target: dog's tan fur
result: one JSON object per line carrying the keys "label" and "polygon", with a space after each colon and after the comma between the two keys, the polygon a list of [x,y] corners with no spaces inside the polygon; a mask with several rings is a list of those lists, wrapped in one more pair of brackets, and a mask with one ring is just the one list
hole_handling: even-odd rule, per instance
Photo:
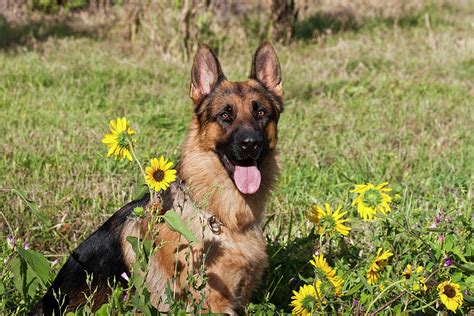
{"label": "dog's tan fur", "polygon": [[[176,280],[173,290],[176,296],[184,298],[184,293],[190,291],[197,300],[203,294],[190,287],[187,281],[188,273],[196,274],[201,264],[205,264],[206,275],[208,279],[205,288],[205,307],[208,311],[235,314],[243,310],[267,265],[265,242],[260,226],[267,199],[278,171],[276,153],[278,117],[281,111],[281,79],[277,82],[273,82],[273,94],[263,95],[262,81],[268,84],[268,78],[261,78],[266,74],[271,77],[270,69],[257,76],[244,82],[231,82],[224,79],[219,85],[212,101],[204,100],[192,80],[190,94],[196,108],[184,146],[182,156],[178,168],[178,175],[182,182],[174,183],[162,198],[164,208],[176,210],[198,238],[198,243],[190,248],[186,240],[163,224],[159,224],[156,244],[161,246],[150,261],[146,281],[152,296],[153,304],[165,312],[167,308],[164,297],[166,282]],[[236,105],[239,125],[253,118],[248,105],[252,100],[256,100],[275,113],[275,118],[268,123],[264,131],[269,143],[267,152],[261,164],[262,183],[257,193],[250,195],[240,193],[214,151],[216,145],[225,135],[218,124],[206,122],[199,116],[200,107],[204,107],[211,112],[221,104],[228,102]],[[144,238],[148,227],[149,218],[140,222],[133,220],[126,221],[122,236],[122,245],[125,259],[130,267],[137,258],[125,237],[134,236]],[[213,233],[207,223],[208,216],[215,216],[222,224],[220,233]],[[270,44],[266,43],[259,48],[273,52]],[[200,59],[198,51],[193,71]],[[278,98],[277,102],[269,102],[269,98]],[[258,60],[257,55],[254,59],[254,69]],[[259,70],[253,69],[252,74]]]}

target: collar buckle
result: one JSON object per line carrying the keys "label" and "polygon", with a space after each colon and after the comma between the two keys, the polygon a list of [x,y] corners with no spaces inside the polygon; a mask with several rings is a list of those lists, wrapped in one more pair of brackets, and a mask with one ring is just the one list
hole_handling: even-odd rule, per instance
{"label": "collar buckle", "polygon": [[213,234],[217,235],[221,234],[222,230],[222,228],[220,228],[224,225],[216,218],[217,217],[213,215],[209,217],[208,218],[208,225],[210,229]]}

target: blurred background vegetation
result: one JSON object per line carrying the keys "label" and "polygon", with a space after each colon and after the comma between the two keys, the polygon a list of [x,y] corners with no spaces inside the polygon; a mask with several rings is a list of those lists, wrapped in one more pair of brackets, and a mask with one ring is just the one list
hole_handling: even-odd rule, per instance
{"label": "blurred background vegetation", "polygon": [[[260,0],[253,1],[205,0],[142,0],[2,0],[0,4],[0,45],[4,48],[11,48],[20,45],[34,46],[35,42],[44,40],[51,36],[60,37],[79,35],[89,35],[90,37],[120,39],[124,40],[124,45],[152,49],[163,54],[179,55],[186,61],[200,42],[208,42],[219,54],[243,46],[254,45],[264,39],[287,44],[299,40],[318,42],[324,41],[327,36],[345,30],[356,30],[371,24],[385,23],[394,26],[416,24],[420,17],[433,2],[425,0],[389,0],[385,1],[371,0]],[[469,0],[462,1],[465,6],[469,6]]]}

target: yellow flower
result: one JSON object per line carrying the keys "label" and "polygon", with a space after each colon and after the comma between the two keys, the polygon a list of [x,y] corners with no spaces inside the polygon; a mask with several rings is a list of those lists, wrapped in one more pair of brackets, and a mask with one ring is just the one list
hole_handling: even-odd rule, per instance
{"label": "yellow flower", "polygon": [[321,271],[324,276],[329,277],[333,277],[336,275],[335,270],[331,267],[329,265],[323,254],[318,255],[320,256],[313,255],[313,260],[310,260],[310,262],[313,266]]}
{"label": "yellow flower", "polygon": [[380,277],[380,273],[385,266],[387,265],[387,261],[389,257],[393,256],[393,253],[387,251],[382,253],[382,248],[379,248],[378,251],[377,256],[374,260],[370,266],[368,271],[367,274],[368,283],[372,285],[376,283],[376,282]]}
{"label": "yellow flower", "polygon": [[292,314],[297,315],[310,316],[316,308],[315,303],[322,301],[320,289],[321,281],[316,281],[316,288],[312,285],[304,285],[300,287],[299,291],[293,291],[294,296],[291,297],[292,301],[290,305],[293,307]]}
{"label": "yellow flower", "polygon": [[[417,281],[414,281],[412,287],[413,291],[418,292],[422,291],[425,292],[427,291],[426,280],[426,278],[421,275],[417,279]],[[407,264],[407,265],[403,273],[403,275],[407,281],[410,279],[413,273],[412,268],[410,264]],[[418,266],[415,272],[418,276],[419,275],[423,272],[423,268],[422,266]]]}
{"label": "yellow flower", "polygon": [[463,302],[463,296],[460,290],[460,286],[457,284],[450,281],[446,281],[439,284],[437,288],[438,288],[439,295],[442,303],[445,305],[448,310],[455,312],[458,308],[462,306]]}
{"label": "yellow flower", "polygon": [[310,260],[310,262],[317,270],[317,274],[319,278],[326,278],[330,282],[334,289],[334,295],[339,296],[342,291],[343,279],[336,275],[336,270],[330,266],[322,253],[318,256],[313,255],[313,260]]}
{"label": "yellow flower", "polygon": [[385,182],[376,186],[370,183],[358,185],[355,186],[354,190],[351,191],[359,194],[357,198],[352,202],[352,206],[357,205],[357,209],[360,216],[365,221],[370,221],[374,219],[377,213],[381,213],[385,214],[391,211],[389,204],[392,200],[392,199],[388,194],[384,193],[393,190],[390,188],[383,188],[389,183]]}
{"label": "yellow flower", "polygon": [[422,276],[421,275],[418,279],[418,281],[414,283],[412,289],[416,292],[421,292],[419,291],[425,292],[427,291],[426,278]]}
{"label": "yellow flower", "polygon": [[309,218],[310,221],[318,226],[318,233],[321,234],[325,233],[327,236],[331,236],[334,231],[336,231],[343,235],[348,235],[351,228],[343,224],[349,220],[342,217],[348,212],[341,212],[341,207],[339,207],[334,213],[328,203],[325,204],[325,210],[319,206],[315,205],[312,209]]}
{"label": "yellow flower", "polygon": [[150,164],[151,166],[146,167],[146,174],[145,178],[146,182],[150,187],[156,191],[165,190],[170,186],[170,184],[176,180],[176,170],[170,169],[173,163],[167,161],[162,155],[159,159],[155,158],[151,159]]}
{"label": "yellow flower", "polygon": [[412,271],[411,266],[412,265],[408,264],[407,265],[404,272],[403,271],[403,275],[406,279],[410,279],[411,277]]}
{"label": "yellow flower", "polygon": [[130,152],[131,148],[130,147],[136,140],[131,137],[137,132],[131,128],[129,123],[124,116],[121,118],[117,118],[117,120],[111,120],[109,126],[111,134],[107,134],[102,138],[102,143],[106,144],[109,149],[107,157],[114,156],[116,160],[118,158],[122,159],[126,157],[131,161],[132,160],[132,156]]}
{"label": "yellow flower", "polygon": [[333,277],[329,279],[329,280],[334,288],[334,292],[335,296],[340,296],[342,292],[342,288],[344,281],[342,278],[336,275],[336,276]]}

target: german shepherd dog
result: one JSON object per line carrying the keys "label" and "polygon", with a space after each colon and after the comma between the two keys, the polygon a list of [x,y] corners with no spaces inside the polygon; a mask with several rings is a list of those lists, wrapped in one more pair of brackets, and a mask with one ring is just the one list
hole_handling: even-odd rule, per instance
{"label": "german shepherd dog", "polygon": [[[158,234],[154,242],[161,245],[149,260],[145,283],[151,294],[151,302],[158,310],[166,312],[168,308],[165,291],[168,282],[173,283],[174,295],[179,298],[200,297],[205,296],[203,304],[205,311],[235,315],[245,313],[245,308],[267,265],[264,239],[260,226],[269,193],[278,172],[276,156],[277,126],[280,114],[283,110],[281,70],[277,56],[270,43],[265,42],[257,49],[253,58],[249,79],[242,82],[227,81],[216,56],[208,46],[201,44],[195,56],[191,73],[190,96],[193,102],[194,113],[178,167],[178,180],[160,196],[164,211],[174,209],[197,237],[198,242],[190,246],[184,238],[165,224],[155,224]],[[122,273],[129,274],[136,257],[126,236],[144,237],[150,222],[149,216],[144,219],[132,218],[131,214],[136,206],[146,207],[151,203],[148,195],[140,200],[131,202],[118,211],[73,251],[43,298],[35,307],[34,314],[58,315],[68,311],[72,311],[85,304],[86,296],[93,295],[95,310],[106,302],[111,292],[109,285],[115,281],[127,285]],[[188,284],[187,278],[190,273],[195,274],[200,264],[205,267],[206,282],[204,289],[197,290]],[[92,275],[92,286],[86,282],[88,275]]]}

